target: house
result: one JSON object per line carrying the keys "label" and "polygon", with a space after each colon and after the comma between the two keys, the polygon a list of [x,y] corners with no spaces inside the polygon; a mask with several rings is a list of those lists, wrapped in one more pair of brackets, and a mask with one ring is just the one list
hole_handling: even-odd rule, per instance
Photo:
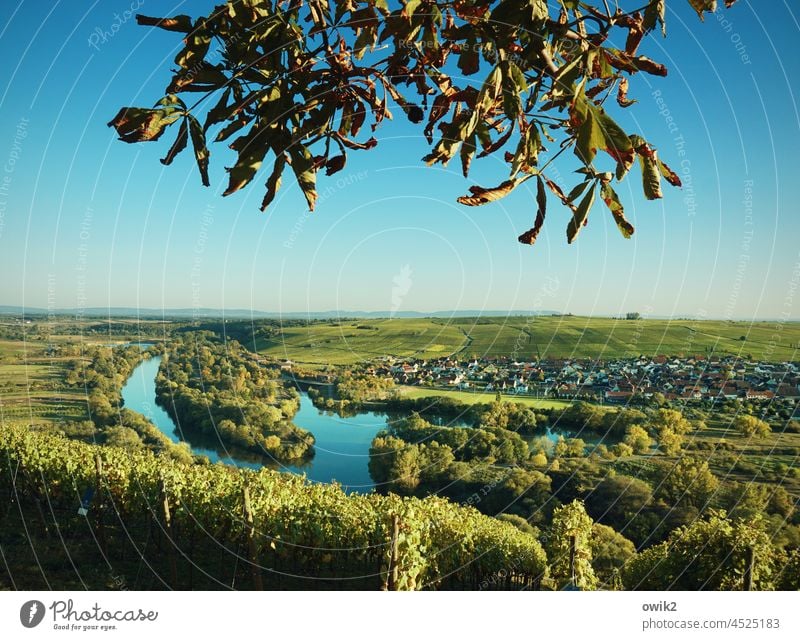
{"label": "house", "polygon": [[633,396],[633,393],[630,391],[605,391],[605,398],[606,402],[614,404],[624,404],[629,402]]}
{"label": "house", "polygon": [[745,393],[745,398],[748,400],[771,400],[775,397],[775,393],[771,391],[767,390],[747,390]]}

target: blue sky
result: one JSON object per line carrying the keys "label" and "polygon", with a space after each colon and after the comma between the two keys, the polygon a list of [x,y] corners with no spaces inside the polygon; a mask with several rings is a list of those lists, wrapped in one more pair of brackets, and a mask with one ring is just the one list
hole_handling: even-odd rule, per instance
{"label": "blue sky", "polygon": [[[345,171],[319,180],[320,202],[315,213],[307,214],[303,198],[289,178],[267,214],[258,212],[265,176],[258,176],[251,187],[225,199],[219,196],[227,180],[223,167],[232,161],[226,149],[211,147],[211,188],[203,188],[189,153],[167,168],[159,164],[174,133],[153,144],[125,145],[105,125],[123,105],[149,106],[162,95],[179,41],[178,35],[140,26],[132,20],[113,26],[126,8],[152,15],[207,12],[215,2],[154,3],[150,0],[46,3],[28,1],[0,7],[0,111],[0,254],[2,261],[0,304],[61,307],[102,306],[251,308],[272,311],[332,310],[551,309],[579,314],[611,315],[633,310],[660,316],[739,318],[799,318],[800,219],[796,212],[800,186],[796,157],[800,142],[800,119],[793,89],[800,81],[798,10],[779,0],[759,5],[745,0],[702,23],[682,0],[669,2],[668,38],[649,37],[645,52],[669,66],[668,78],[635,77],[629,95],[640,103],[616,116],[629,132],[642,131],[687,183],[683,191],[666,187],[663,201],[645,202],[636,172],[618,189],[637,234],[625,241],[599,203],[575,245],[566,245],[567,212],[551,201],[545,229],[534,247],[519,245],[515,237],[531,225],[535,210],[532,191],[522,188],[500,203],[469,209],[454,202],[474,182],[488,187],[504,178],[501,159],[476,161],[468,181],[457,166],[427,168],[419,159],[428,151],[420,130],[399,117],[378,131],[380,144],[373,152],[351,152]],[[567,184],[577,164],[570,156],[555,166]]]}

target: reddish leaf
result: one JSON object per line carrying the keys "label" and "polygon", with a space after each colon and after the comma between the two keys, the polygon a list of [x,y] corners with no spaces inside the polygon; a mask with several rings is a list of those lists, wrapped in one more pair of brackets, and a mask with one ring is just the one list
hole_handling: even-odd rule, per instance
{"label": "reddish leaf", "polygon": [[467,196],[462,196],[457,199],[458,202],[467,206],[478,206],[501,199],[510,193],[520,182],[520,180],[507,180],[496,187],[487,189],[477,186],[473,186],[469,188],[471,195]]}
{"label": "reddish leaf", "polygon": [[546,195],[544,182],[540,176],[537,176],[537,213],[533,227],[518,237],[518,241],[524,244],[533,245],[537,238],[543,226],[546,214]]}
{"label": "reddish leaf", "polygon": [[634,228],[624,216],[624,209],[617,194],[608,182],[603,182],[601,186],[601,197],[611,212],[614,219],[621,233],[626,239],[631,237],[634,232]]}
{"label": "reddish leaf", "polygon": [[625,108],[629,107],[637,102],[636,100],[630,100],[627,96],[629,87],[629,83],[627,78],[622,78],[619,85],[617,95],[617,102],[619,106]]}
{"label": "reddish leaf", "polygon": [[662,176],[666,179],[669,184],[676,187],[682,187],[682,183],[678,175],[663,162],[659,158],[658,162],[658,166]]}

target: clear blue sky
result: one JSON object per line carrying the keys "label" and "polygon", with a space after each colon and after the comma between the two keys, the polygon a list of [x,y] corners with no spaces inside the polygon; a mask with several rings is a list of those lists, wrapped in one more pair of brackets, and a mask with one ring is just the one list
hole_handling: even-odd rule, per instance
{"label": "clear blue sky", "polygon": [[[617,116],[629,132],[641,130],[688,183],[683,192],[667,187],[664,201],[644,202],[638,178],[618,188],[637,232],[626,242],[598,203],[576,245],[565,244],[566,211],[551,202],[547,224],[535,248],[519,245],[515,237],[530,226],[534,215],[533,194],[524,188],[500,203],[468,209],[454,202],[474,182],[488,186],[504,177],[499,158],[474,162],[470,182],[461,177],[459,167],[427,169],[420,159],[427,149],[421,130],[399,119],[380,130],[377,150],[352,154],[344,172],[319,181],[321,200],[316,212],[308,217],[301,194],[289,178],[267,215],[258,212],[265,178],[259,175],[251,188],[222,200],[228,151],[212,147],[212,188],[202,188],[189,153],[167,168],[159,164],[174,133],[153,144],[125,145],[105,125],[123,105],[149,106],[163,94],[180,37],[128,21],[114,29],[115,16],[132,7],[145,14],[206,13],[214,1],[160,3],[144,0],[83,3],[25,1],[0,7],[0,111],[0,259],[0,304],[64,307],[101,306],[252,308],[273,311],[329,310],[552,309],[579,314],[615,314],[635,309],[648,315],[740,318],[800,317],[797,266],[800,261],[799,171],[800,123],[794,91],[800,81],[798,9],[781,0],[763,3],[741,0],[733,9],[699,22],[683,0],[669,0],[669,38],[650,37],[646,52],[669,65],[669,78],[636,77],[629,95],[640,103]],[[568,157],[557,168],[567,182],[577,163]],[[670,109],[671,124],[660,111]]]}

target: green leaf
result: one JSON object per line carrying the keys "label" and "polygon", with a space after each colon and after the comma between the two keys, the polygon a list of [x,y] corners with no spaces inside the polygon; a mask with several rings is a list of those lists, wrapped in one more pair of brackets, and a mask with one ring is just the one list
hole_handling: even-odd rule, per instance
{"label": "green leaf", "polygon": [[204,132],[198,120],[194,116],[187,114],[187,118],[189,122],[189,130],[192,142],[196,160],[201,175],[202,185],[209,186],[209,180],[208,169],[210,153],[206,145],[206,141]]}
{"label": "green leaf", "polygon": [[209,127],[225,120],[230,110],[228,104],[228,100],[232,91],[231,87],[227,87],[222,93],[222,95],[216,105],[208,111],[204,126],[203,127],[204,131],[207,131]]}
{"label": "green leaf", "polygon": [[578,122],[578,134],[576,140],[575,153],[582,162],[587,165],[591,164],[595,157],[598,150],[602,149],[618,162],[628,167],[634,162],[633,146],[629,137],[619,125],[599,107],[582,95],[576,99],[570,113],[571,120]]}
{"label": "green leaf", "polygon": [[179,132],[173,144],[165,157],[161,159],[161,163],[169,166],[177,155],[186,148],[188,139],[188,119],[184,118],[181,123]]}
{"label": "green leaf", "polygon": [[266,130],[255,124],[248,133],[238,138],[231,144],[231,148],[238,152],[238,158],[234,166],[227,169],[229,173],[229,184],[223,196],[231,195],[251,182],[261,165],[269,147]]}
{"label": "green leaf", "polygon": [[660,199],[664,196],[661,187],[661,175],[658,162],[657,152],[645,144],[637,149],[642,174],[643,190],[646,198],[650,200]]}
{"label": "green leaf", "polygon": [[409,18],[413,16],[415,11],[418,9],[421,4],[421,0],[406,0],[405,6],[402,12]]}
{"label": "green leaf", "polygon": [[474,132],[462,145],[460,152],[460,156],[462,167],[462,172],[465,178],[468,176],[472,160],[476,152],[476,135]]}
{"label": "green leaf", "polygon": [[603,149],[607,153],[618,162],[625,164],[632,165],[634,158],[634,151],[629,137],[619,125],[609,116],[603,110],[598,110],[597,119],[603,135],[605,142]]}
{"label": "green leaf", "polygon": [[578,135],[576,140],[575,153],[582,162],[587,165],[591,164],[596,156],[597,150],[603,148],[605,144],[605,139],[603,132],[595,115],[595,109],[589,108],[586,112],[586,116],[578,130]]}
{"label": "green leaf", "polygon": [[248,124],[252,119],[243,116],[242,115],[228,124],[216,134],[215,142],[220,142],[225,140]]}
{"label": "green leaf", "polygon": [[187,110],[185,104],[178,96],[173,93],[168,93],[155,104],[154,107],[163,107],[168,108],[175,107],[179,108],[184,111]]}
{"label": "green leaf", "polygon": [[281,184],[282,174],[286,164],[286,157],[284,153],[281,153],[276,156],[273,167],[273,170],[266,183],[266,192],[261,205],[260,210],[263,212],[274,199]]}
{"label": "green leaf", "polygon": [[200,27],[193,30],[184,40],[186,47],[175,57],[175,63],[181,67],[188,70],[198,67],[205,57],[208,52],[211,41],[211,34],[204,28]]}
{"label": "green leaf", "polygon": [[631,237],[634,232],[634,228],[624,216],[624,209],[617,194],[611,186],[607,183],[602,183],[600,192],[601,197],[611,212],[616,224],[623,236],[627,239]]}
{"label": "green leaf", "polygon": [[316,171],[314,165],[314,159],[307,147],[297,144],[290,147],[289,152],[291,160],[292,169],[303,192],[309,206],[309,210],[313,211],[317,200],[316,181]]}
{"label": "green leaf", "polygon": [[666,7],[666,0],[651,0],[650,4],[645,8],[643,20],[643,28],[645,33],[652,31],[658,23],[661,25],[662,35],[666,38],[666,25],[665,21]]}
{"label": "green leaf", "polygon": [[486,78],[478,95],[476,102],[476,109],[484,113],[488,111],[495,103],[498,95],[500,91],[503,77],[500,67],[498,66],[493,68]]}
{"label": "green leaf", "polygon": [[583,198],[575,210],[567,228],[567,239],[570,244],[576,239],[578,234],[587,221],[589,211],[590,211],[595,199],[595,189],[593,185]]}
{"label": "green leaf", "polygon": [[588,185],[591,184],[592,180],[588,180],[579,184],[572,189],[567,196],[565,203],[571,203],[581,195],[585,190]]}
{"label": "green leaf", "polygon": [[522,111],[522,105],[521,94],[527,90],[527,83],[522,73],[515,63],[504,59],[501,63],[502,76],[503,102],[503,107],[505,115],[512,120],[516,118]]}
{"label": "green leaf", "polygon": [[223,87],[228,83],[229,79],[222,71],[221,69],[203,60],[199,62],[190,69],[185,69],[181,68],[173,77],[172,81],[167,88],[167,92],[172,93],[191,91],[194,92],[209,92]]}
{"label": "green leaf", "polygon": [[528,90],[528,86],[526,78],[521,70],[514,62],[509,60],[507,62],[509,71],[512,79],[517,87],[518,92],[522,93]]}
{"label": "green leaf", "polygon": [[158,140],[168,126],[172,124],[182,116],[184,112],[174,107],[155,109],[146,109],[131,107],[123,107],[118,113],[113,120],[108,123],[108,127],[114,127],[121,140],[127,143],[145,142]]}

